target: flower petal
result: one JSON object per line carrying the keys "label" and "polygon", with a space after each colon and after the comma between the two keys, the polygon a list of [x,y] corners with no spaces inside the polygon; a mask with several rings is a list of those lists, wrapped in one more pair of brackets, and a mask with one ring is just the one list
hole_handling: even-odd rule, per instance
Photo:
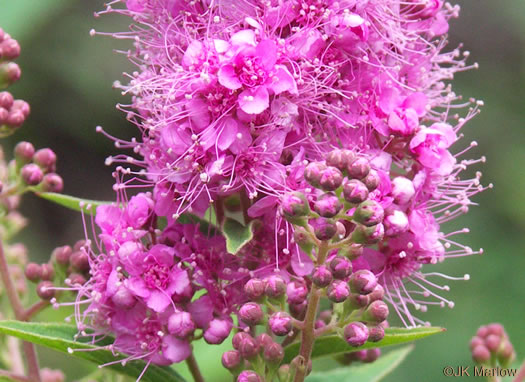
{"label": "flower petal", "polygon": [[218,72],[218,80],[220,84],[227,88],[232,90],[236,90],[242,87],[242,84],[235,71],[233,65],[228,64],[221,67]]}
{"label": "flower petal", "polygon": [[240,94],[238,99],[239,105],[242,110],[248,114],[260,114],[269,107],[269,96],[268,92],[266,88],[262,86],[254,89],[247,89]]}
{"label": "flower petal", "polygon": [[292,94],[298,94],[296,82],[293,77],[286,67],[282,66],[279,66],[276,71],[272,79],[272,82],[267,87],[272,90],[276,95],[281,93],[287,91]]}

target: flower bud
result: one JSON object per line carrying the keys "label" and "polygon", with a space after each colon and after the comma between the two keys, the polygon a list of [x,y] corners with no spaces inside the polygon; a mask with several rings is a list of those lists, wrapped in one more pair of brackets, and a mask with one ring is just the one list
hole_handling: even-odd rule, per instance
{"label": "flower bud", "polygon": [[363,295],[356,293],[350,293],[350,295],[348,299],[349,304],[352,309],[360,309],[365,307],[369,305],[370,300],[369,295]]}
{"label": "flower bud", "polygon": [[358,157],[347,166],[347,170],[350,178],[358,179],[362,179],[366,177],[370,171],[370,163],[366,158],[362,157]]}
{"label": "flower bud", "polygon": [[281,276],[277,275],[271,275],[265,279],[265,293],[267,297],[274,298],[278,298],[284,295],[286,291],[286,284],[284,280]]}
{"label": "flower bud", "polygon": [[193,321],[190,313],[185,311],[178,311],[171,315],[168,320],[168,331],[175,336],[180,339],[184,339],[193,334],[195,329],[195,324]]}
{"label": "flower bud", "polygon": [[304,171],[304,177],[307,182],[311,185],[316,188],[320,188],[321,175],[324,169],[325,170],[327,166],[323,163],[319,162],[312,162],[307,165]]}
{"label": "flower bud", "polygon": [[507,367],[512,363],[515,358],[515,352],[513,347],[511,343],[507,340],[506,339],[500,348],[500,349],[497,355],[498,359],[498,360],[503,367]]}
{"label": "flower bud", "polygon": [[407,215],[403,212],[399,210],[395,210],[390,213],[384,218],[383,223],[385,231],[385,236],[394,236],[398,235],[407,231],[409,227],[409,221]]}
{"label": "flower bud", "polygon": [[265,360],[267,363],[277,365],[281,363],[284,357],[284,350],[282,346],[280,344],[273,342],[273,343],[269,345],[270,346],[264,348],[263,356]]}
{"label": "flower bud", "polygon": [[351,274],[352,270],[352,264],[349,260],[344,257],[337,256],[332,259],[330,263],[330,267],[333,277],[337,279],[344,279]]}
{"label": "flower bud", "polygon": [[63,246],[55,248],[52,253],[51,257],[60,265],[65,266],[69,265],[70,259],[72,252],[72,250],[70,246],[66,245],[67,246]]}
{"label": "flower bud", "polygon": [[312,251],[313,245],[314,244],[309,234],[304,227],[299,226],[295,226],[294,229],[294,240],[304,252],[309,253]]}
{"label": "flower bud", "polygon": [[322,241],[326,241],[333,238],[337,232],[337,225],[332,221],[328,219],[324,218],[319,218],[315,220],[314,231],[316,238]]}
{"label": "flower bud", "polygon": [[269,334],[265,333],[260,333],[255,339],[260,349],[264,349],[274,342],[272,338]]}
{"label": "flower bud", "polygon": [[125,310],[130,309],[135,306],[137,301],[134,295],[130,292],[128,288],[121,284],[117,289],[115,293],[111,296],[111,300],[117,308]]}
{"label": "flower bud", "polygon": [[3,60],[13,60],[19,57],[21,49],[19,44],[16,39],[10,38],[6,39],[0,43],[0,58]]}
{"label": "flower bud", "polygon": [[383,321],[388,317],[389,311],[388,307],[386,303],[380,300],[372,301],[363,314],[362,318],[368,322],[379,323]]}
{"label": "flower bud", "polygon": [[43,382],[64,382],[65,380],[65,376],[63,372],[59,370],[53,370],[48,368],[44,368],[40,370],[40,374],[41,380]]}
{"label": "flower bud", "polygon": [[367,270],[358,270],[351,275],[349,282],[350,287],[352,292],[364,295],[371,293],[375,288],[377,284],[377,279],[375,275],[371,271]]}
{"label": "flower bud", "polygon": [[244,291],[249,299],[254,301],[259,299],[264,293],[265,289],[265,283],[264,281],[257,278],[251,278],[244,286]]}
{"label": "flower bud", "polygon": [[368,341],[373,342],[377,342],[381,341],[384,337],[385,335],[385,331],[383,327],[379,325],[377,326],[369,327],[369,334]]}
{"label": "flower bud", "polygon": [[242,322],[249,326],[253,326],[259,324],[262,319],[264,314],[259,304],[252,302],[248,302],[241,307],[239,311],[239,317]]}
{"label": "flower bud", "polygon": [[12,107],[14,100],[12,94],[7,91],[2,91],[4,92],[0,92],[0,107],[4,108],[4,109],[8,110]]}
{"label": "flower bud", "polygon": [[72,273],[68,276],[69,282],[68,284],[73,286],[78,285],[84,285],[86,282],[86,280],[84,276],[80,274],[76,273]]}
{"label": "flower bud", "polygon": [[42,299],[45,300],[49,300],[54,297],[55,293],[54,289],[51,288],[55,287],[51,281],[41,281],[37,286],[36,291],[37,295]]}
{"label": "flower bud", "polygon": [[15,110],[12,108],[5,122],[5,124],[11,127],[12,128],[16,128],[21,126],[24,122],[26,118],[24,114],[19,110]]}
{"label": "flower bud", "polygon": [[340,170],[335,167],[329,166],[321,172],[321,177],[319,182],[322,189],[326,191],[334,191],[341,186],[343,179],[343,175]]}
{"label": "flower bud", "polygon": [[336,195],[332,193],[327,193],[318,198],[314,205],[314,209],[321,217],[330,218],[335,216],[341,211],[343,207],[342,203]]}
{"label": "flower bud", "polygon": [[14,153],[15,158],[18,164],[23,165],[31,162],[33,158],[33,156],[35,152],[34,146],[29,142],[21,141],[23,142],[20,142],[15,146]]}
{"label": "flower bud", "polygon": [[312,275],[312,280],[314,284],[318,287],[323,288],[327,286],[331,283],[333,279],[332,272],[325,266],[320,266],[316,268],[315,269]]}
{"label": "flower bud", "polygon": [[204,337],[205,341],[209,344],[221,344],[229,335],[231,331],[232,327],[232,322],[228,319],[224,319],[216,318],[209,322],[209,326],[204,333]]}
{"label": "flower bud", "polygon": [[289,307],[290,313],[293,317],[300,320],[304,319],[304,314],[306,313],[307,303],[306,299],[299,303],[289,303]]}
{"label": "flower bud", "polygon": [[306,198],[302,193],[298,192],[293,192],[284,195],[281,200],[280,210],[284,218],[293,224],[301,225],[300,222],[300,218],[303,218],[309,214],[310,212],[309,204]]}
{"label": "flower bud", "polygon": [[41,265],[41,280],[48,281],[52,281],[55,275],[54,269],[53,269],[52,265],[45,263]]}
{"label": "flower bud", "polygon": [[251,370],[243,370],[239,375],[237,379],[237,382],[261,382],[262,380],[260,376],[255,372]]}
{"label": "flower bud", "polygon": [[242,331],[235,334],[232,339],[232,344],[234,348],[234,349],[239,350],[240,348],[241,343],[243,342],[245,338],[252,337],[246,332],[242,332]]}
{"label": "flower bud", "polygon": [[369,335],[369,331],[367,327],[363,323],[359,322],[353,322],[349,324],[344,328],[344,338],[349,345],[354,347],[358,347],[364,345],[367,340]]}
{"label": "flower bud", "polygon": [[351,237],[354,242],[358,244],[368,244],[368,245],[377,243],[384,238],[384,225],[381,223],[373,226],[368,227],[363,225],[358,225],[352,233]]}
{"label": "flower bud", "polygon": [[9,116],[9,111],[6,109],[0,106],[0,126],[1,126],[7,123]]}
{"label": "flower bud", "polygon": [[360,181],[355,179],[351,179],[344,183],[343,188],[343,195],[345,200],[350,203],[356,204],[364,202],[368,197],[369,191],[366,185]]}
{"label": "flower bud", "polygon": [[39,166],[46,172],[56,172],[56,154],[52,150],[48,148],[44,148],[39,150],[34,154],[33,161]]}
{"label": "flower bud", "polygon": [[370,301],[371,302],[383,299],[385,292],[384,288],[379,284],[376,285],[376,286],[370,294],[368,294]]}
{"label": "flower bud", "polygon": [[332,166],[337,168],[342,171],[345,171],[349,163],[354,160],[355,154],[351,150],[341,149],[336,149],[329,152],[326,156],[326,163],[328,166]]}
{"label": "flower bud", "polygon": [[36,263],[31,262],[26,265],[25,270],[25,277],[29,280],[33,282],[36,282],[40,280],[42,275],[42,269],[40,265]]}
{"label": "flower bud", "polygon": [[23,114],[24,118],[28,116],[30,112],[30,108],[29,104],[25,101],[21,100],[14,100],[13,104],[11,108],[11,111],[19,111]]}
{"label": "flower bud", "polygon": [[233,351],[227,351],[223,353],[221,360],[223,367],[229,370],[234,370],[238,368],[241,364],[242,360],[240,352],[235,350],[231,350]]}
{"label": "flower bud", "polygon": [[300,304],[305,301],[308,294],[308,289],[304,283],[295,280],[288,283],[286,289],[287,299],[289,303],[294,304]]}
{"label": "flower bud", "polygon": [[353,243],[351,244],[346,246],[339,250],[338,254],[347,258],[352,261],[358,258],[362,255],[363,251],[363,244]]}
{"label": "flower bud", "polygon": [[356,209],[353,216],[353,220],[364,225],[369,227],[378,224],[382,222],[384,217],[384,210],[382,206],[377,202],[372,200],[368,200],[361,203]]}
{"label": "flower bud", "polygon": [[61,176],[55,173],[49,173],[45,175],[44,176],[42,183],[42,190],[45,192],[53,192],[58,193],[62,192],[63,188],[63,180]]}
{"label": "flower bud", "polygon": [[87,243],[86,240],[82,239],[80,240],[79,240],[74,244],[73,249],[74,252],[78,251],[85,247],[86,247]]}
{"label": "flower bud", "polygon": [[74,252],[73,252],[70,257],[70,262],[73,268],[79,272],[83,273],[89,271],[90,267],[89,259],[88,255],[84,251],[78,250]]}
{"label": "flower bud", "polygon": [[472,338],[470,342],[470,350],[472,351],[475,347],[480,345],[484,345],[484,343],[483,339],[480,338],[476,336]]}
{"label": "flower bud", "polygon": [[484,346],[482,345],[477,345],[472,351],[472,357],[475,362],[481,364],[485,364],[489,362],[491,358],[491,354],[489,350]]}
{"label": "flower bud", "polygon": [[350,289],[347,283],[341,280],[335,280],[327,287],[327,298],[334,302],[339,303],[345,301],[349,297],[350,293]]}
{"label": "flower bud", "polygon": [[490,352],[493,353],[497,352],[499,348],[502,339],[501,336],[496,335],[492,334],[489,334],[485,339],[485,345]]}
{"label": "flower bud", "polygon": [[34,186],[39,184],[43,179],[44,174],[40,168],[35,164],[31,163],[23,166],[21,170],[21,175],[22,179],[27,185]]}
{"label": "flower bud", "polygon": [[492,334],[499,336],[506,336],[506,334],[503,325],[502,325],[498,323],[492,323],[486,326],[487,331],[487,335]]}
{"label": "flower bud", "polygon": [[392,179],[392,190],[391,192],[394,199],[395,203],[402,205],[407,204],[411,200],[415,193],[415,189],[412,181],[405,177],[400,176]]}
{"label": "flower bud", "polygon": [[281,381],[286,381],[290,380],[288,378],[290,374],[290,366],[289,364],[285,364],[280,366],[277,373],[280,382]]}
{"label": "flower bud", "polygon": [[254,358],[258,354],[259,350],[258,344],[254,338],[249,335],[243,337],[240,341],[238,345],[238,350],[243,358],[247,359],[249,360]]}
{"label": "flower bud", "polygon": [[362,355],[358,358],[364,363],[369,363],[373,362],[378,359],[382,351],[378,348],[374,348],[372,349],[368,349],[364,350]]}
{"label": "flower bud", "polygon": [[293,326],[292,321],[292,317],[288,313],[284,312],[278,312],[271,315],[269,319],[269,327],[273,334],[280,336],[285,336],[291,331]]}
{"label": "flower bud", "polygon": [[362,181],[365,184],[369,191],[373,191],[378,187],[380,183],[380,179],[379,175],[377,171],[373,169],[371,169],[368,174]]}
{"label": "flower bud", "polygon": [[21,73],[20,67],[14,62],[9,62],[5,63],[0,63],[0,88],[5,88],[10,85],[14,83],[20,79]]}

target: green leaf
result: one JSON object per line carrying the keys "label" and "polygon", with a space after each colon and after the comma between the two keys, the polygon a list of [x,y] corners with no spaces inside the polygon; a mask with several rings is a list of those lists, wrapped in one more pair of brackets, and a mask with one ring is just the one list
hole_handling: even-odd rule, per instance
{"label": "green leaf", "polygon": [[[90,361],[96,364],[100,365],[120,359],[127,358],[122,355],[114,356],[111,351],[97,348],[113,343],[113,339],[109,338],[99,342],[96,346],[89,344],[87,339],[72,340],[78,332],[76,327],[72,325],[56,323],[38,323],[14,321],[0,321],[0,333],[13,336],[60,352],[69,353],[68,349],[83,349],[89,351],[73,351],[72,356]],[[142,378],[141,381],[146,382],[155,382],[159,381],[176,382],[184,382],[185,380],[175,371],[171,368],[150,364]],[[136,378],[141,374],[147,364],[141,360],[129,361],[124,367],[119,363],[107,366],[111,370]]]}
{"label": "green leaf", "polygon": [[[332,335],[320,337],[315,341],[311,357],[316,358],[326,356],[330,356],[355,351],[372,348],[377,348],[406,343],[445,331],[445,328],[435,327],[420,327],[411,329],[401,328],[389,328],[385,329],[385,336],[380,342],[374,343],[368,342],[359,347],[353,347],[349,345],[339,335]],[[294,343],[285,347],[285,355],[283,363],[290,363],[299,352],[300,343]]]}
{"label": "green leaf", "polygon": [[199,228],[201,232],[205,235],[209,235],[213,236],[218,234],[218,228],[215,224],[214,216],[210,217],[209,221],[190,213],[183,213],[177,220],[178,223],[183,224],[199,224]]}
{"label": "green leaf", "polygon": [[252,228],[255,221],[250,222],[247,226],[243,226],[242,224],[235,220],[231,218],[226,218],[223,224],[223,229],[222,231],[226,239],[227,251],[232,254],[237,254],[242,247],[250,241],[253,237],[253,232]]}
{"label": "green leaf", "polygon": [[313,372],[306,380],[306,382],[331,382],[335,381],[340,382],[352,382],[356,381],[363,382],[376,382],[380,380],[399,366],[409,353],[413,350],[414,346],[410,345],[387,353],[372,363],[364,364],[356,366],[338,368],[325,372]]}
{"label": "green leaf", "polygon": [[[43,193],[34,192],[37,196],[55,203],[67,208],[77,211],[82,211],[87,214],[94,216],[96,212],[96,208],[101,205],[110,204],[113,202],[105,201],[99,201],[79,198],[67,195],[55,193],[47,192],[41,192]],[[86,207],[90,207],[89,209]]]}

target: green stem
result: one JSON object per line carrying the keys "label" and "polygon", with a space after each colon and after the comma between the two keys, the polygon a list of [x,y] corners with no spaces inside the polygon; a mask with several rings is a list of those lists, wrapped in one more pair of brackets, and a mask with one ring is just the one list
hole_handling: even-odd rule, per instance
{"label": "green stem", "polygon": [[[10,274],[9,267],[5,255],[1,239],[0,240],[0,275],[5,287],[6,293],[14,312],[16,319],[22,321],[24,320],[24,316],[25,310],[21,302]],[[23,342],[22,346],[25,354],[28,368],[28,373],[29,381],[34,382],[41,382],[38,361],[34,345],[28,342]]]}
{"label": "green stem", "polygon": [[204,382],[204,379],[200,371],[199,367],[195,358],[193,352],[192,353],[186,360],[187,365],[193,377],[195,382]]}
{"label": "green stem", "polygon": [[[309,362],[315,339],[315,321],[317,314],[318,307],[320,299],[320,291],[318,287],[313,284],[309,296],[302,334],[300,351],[298,356],[302,357],[304,367],[298,367],[294,378],[294,382],[303,382],[306,376]],[[319,265],[324,262],[328,253],[328,242],[324,241],[320,243],[316,264]]]}

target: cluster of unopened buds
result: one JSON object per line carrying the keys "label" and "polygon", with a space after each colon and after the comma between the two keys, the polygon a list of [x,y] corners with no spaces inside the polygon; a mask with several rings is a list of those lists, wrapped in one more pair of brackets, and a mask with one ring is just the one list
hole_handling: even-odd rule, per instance
{"label": "cluster of unopened buds", "polygon": [[493,368],[498,365],[504,368],[509,367],[516,357],[514,348],[503,326],[498,323],[493,323],[488,325],[480,327],[470,343],[470,347],[473,360],[477,363],[486,367]]}
{"label": "cluster of unopened buds", "polygon": [[[2,90],[20,79],[21,71],[18,65],[13,61],[20,55],[20,47],[17,41],[11,37],[0,28],[0,90]],[[0,136],[5,136],[9,135],[15,130],[22,125],[29,113],[30,109],[28,103],[22,100],[15,100],[11,94],[5,90],[0,93]]]}

